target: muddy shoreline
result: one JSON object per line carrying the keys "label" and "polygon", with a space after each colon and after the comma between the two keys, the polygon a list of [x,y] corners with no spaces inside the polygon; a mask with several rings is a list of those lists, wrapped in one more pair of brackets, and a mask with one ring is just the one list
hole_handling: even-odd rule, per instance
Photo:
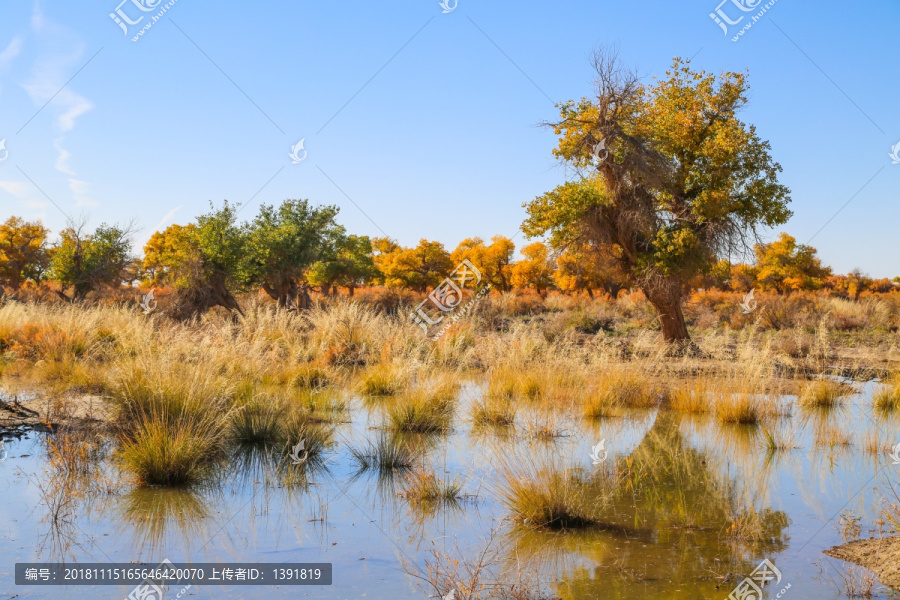
{"label": "muddy shoreline", "polygon": [[107,421],[111,414],[106,401],[101,396],[84,395],[75,397],[68,397],[61,401],[33,396],[25,398],[0,396],[0,433],[13,433],[19,431],[34,430],[45,431],[60,426]]}
{"label": "muddy shoreline", "polygon": [[822,552],[828,556],[856,564],[872,571],[876,574],[882,584],[900,592],[900,535],[886,538],[874,538],[855,541],[833,547]]}

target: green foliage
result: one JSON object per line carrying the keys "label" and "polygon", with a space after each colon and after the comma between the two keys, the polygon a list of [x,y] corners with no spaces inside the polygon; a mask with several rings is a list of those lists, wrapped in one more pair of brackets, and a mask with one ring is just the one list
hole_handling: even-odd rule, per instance
{"label": "green foliage", "polygon": [[101,224],[93,233],[88,234],[83,231],[84,224],[72,225],[61,232],[61,240],[54,250],[50,268],[50,278],[59,283],[63,288],[71,286],[74,291],[74,300],[82,300],[90,291],[95,291],[105,286],[118,286],[122,280],[122,274],[130,261],[130,231],[126,228]]}
{"label": "green foliage", "polygon": [[353,288],[375,280],[378,276],[372,253],[372,241],[366,236],[346,235],[336,241],[336,246],[330,256],[314,263],[310,268],[305,279],[310,285],[320,287],[327,294],[329,289],[336,285],[349,288],[352,292]]}
{"label": "green foliage", "polygon": [[[712,268],[718,257],[739,248],[747,234],[785,222],[790,216],[788,190],[776,180],[781,168],[769,155],[769,144],[758,137],[754,128],[737,119],[737,112],[745,106],[748,89],[744,73],[725,73],[719,76],[691,70],[689,61],[675,60],[665,79],[647,85],[621,68],[615,58],[600,52],[595,58],[598,87],[596,102],[585,98],[560,104],[560,120],[552,125],[560,140],[553,154],[583,173],[578,180],[566,183],[526,204],[529,215],[522,230],[531,237],[549,233],[554,247],[582,244],[599,249],[610,248],[625,274],[637,282],[660,313],[665,339],[687,339],[681,306],[688,281]],[[601,140],[609,153],[597,152]]]}
{"label": "green foliage", "polygon": [[339,211],[337,206],[311,207],[307,200],[286,200],[277,208],[263,205],[254,221],[247,226],[246,262],[247,268],[244,277],[245,284],[262,287],[272,298],[282,303],[296,293],[297,286],[303,282],[308,270],[319,261],[335,260],[346,241],[345,229],[334,221]]}

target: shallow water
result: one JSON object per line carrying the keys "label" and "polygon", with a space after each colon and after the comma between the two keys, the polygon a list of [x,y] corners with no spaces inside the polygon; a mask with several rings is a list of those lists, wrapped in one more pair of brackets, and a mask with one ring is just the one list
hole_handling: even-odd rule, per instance
{"label": "shallow water", "polygon": [[[839,518],[847,509],[860,518],[863,538],[876,526],[884,496],[897,481],[900,469],[885,452],[875,456],[864,451],[863,436],[877,431],[884,446],[899,442],[898,423],[872,414],[868,388],[847,399],[844,406],[828,412],[793,409],[793,416],[779,418],[778,428],[794,431],[798,449],[766,454],[759,427],[723,426],[710,419],[647,411],[588,425],[573,417],[557,423],[564,435],[545,442],[526,435],[527,413],[520,414],[520,425],[512,435],[496,430],[474,430],[464,417],[478,387],[465,386],[453,433],[407,439],[437,474],[464,479],[467,498],[457,506],[424,508],[398,496],[403,481],[359,472],[349,451],[383,435],[378,407],[354,401],[349,423],[338,425],[324,465],[299,480],[283,468],[285,458],[263,450],[236,453],[214,485],[188,490],[138,489],[128,485],[106,490],[96,482],[67,496],[53,495],[44,433],[6,440],[7,459],[0,463],[0,598],[126,598],[130,586],[15,587],[12,568],[16,562],[184,562],[331,562],[334,585],[296,588],[194,586],[182,598],[251,598],[310,597],[335,599],[425,597],[402,567],[403,560],[420,564],[431,547],[471,558],[493,533],[498,565],[532,571],[555,594],[567,600],[589,598],[722,599],[765,558],[775,564],[783,579],[766,587],[766,597],[773,598],[789,583],[784,599],[845,598],[837,589],[847,566],[820,553],[841,541]],[[618,463],[632,472],[605,511],[605,528],[587,532],[532,532],[510,524],[497,496],[501,487],[495,475],[499,457],[512,454],[522,461],[545,455],[582,467],[584,473]],[[763,519],[764,540],[738,543],[728,536],[728,519],[736,506],[753,506]],[[814,431],[824,423],[850,434],[852,446],[827,447],[816,443]],[[599,466],[591,465],[590,448],[604,438],[610,456]],[[104,460],[100,468],[114,481],[118,479],[112,460]],[[881,588],[875,597],[894,597]]]}

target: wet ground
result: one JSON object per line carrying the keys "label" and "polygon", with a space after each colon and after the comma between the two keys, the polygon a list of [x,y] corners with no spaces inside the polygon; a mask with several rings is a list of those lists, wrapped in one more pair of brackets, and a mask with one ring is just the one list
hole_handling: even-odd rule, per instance
{"label": "wet ground", "polygon": [[[311,587],[192,587],[181,598],[263,598],[300,597],[366,600],[426,597],[402,563],[421,564],[432,550],[471,559],[492,539],[498,572],[530,572],[560,598],[724,599],[766,558],[781,574],[765,586],[766,598],[813,599],[843,598],[843,578],[859,576],[844,563],[821,553],[855,535],[870,537],[879,527],[882,506],[894,500],[900,468],[887,452],[868,452],[865,440],[875,434],[887,450],[900,441],[900,418],[872,414],[870,389],[862,389],[837,409],[808,411],[796,407],[773,426],[799,448],[767,452],[761,427],[718,424],[714,419],[647,410],[595,423],[561,417],[558,437],[543,441],[527,434],[529,414],[522,412],[516,429],[474,428],[464,417],[479,388],[471,384],[464,388],[452,433],[410,437],[403,440],[438,477],[464,481],[464,498],[451,506],[418,504],[401,497],[405,476],[362,472],[350,452],[385,436],[377,403],[354,402],[346,423],[337,425],[323,464],[299,474],[286,467],[282,452],[250,448],[237,451],[212,485],[192,489],[143,489],[122,483],[112,458],[99,457],[99,470],[65,489],[53,478],[45,432],[5,438],[0,465],[0,598],[126,598],[131,588],[121,586],[15,587],[12,568],[16,562],[194,562],[332,562],[334,585]],[[588,531],[534,532],[511,523],[499,498],[503,486],[496,473],[502,458],[524,461],[552,458],[584,474],[616,465],[627,473],[604,509],[604,527]],[[602,439],[608,455],[594,466],[592,448]],[[736,514],[751,539],[734,537]],[[874,597],[895,597],[876,587]]]}

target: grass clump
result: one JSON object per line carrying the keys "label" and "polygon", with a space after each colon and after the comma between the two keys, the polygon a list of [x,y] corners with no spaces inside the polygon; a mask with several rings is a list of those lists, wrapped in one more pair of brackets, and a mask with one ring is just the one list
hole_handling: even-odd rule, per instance
{"label": "grass clump", "polygon": [[606,376],[600,384],[589,391],[584,402],[583,411],[583,417],[590,419],[595,419],[621,415],[622,409],[631,408],[654,408],[661,402],[662,395],[659,389],[637,375],[630,373],[614,373]]}
{"label": "grass clump", "polygon": [[387,418],[389,427],[397,431],[420,433],[447,432],[451,427],[455,409],[455,400],[458,389],[458,382],[454,377],[446,376],[423,382],[407,392],[387,408]]}
{"label": "grass clump", "polygon": [[291,378],[291,386],[304,389],[319,389],[327,386],[332,383],[332,378],[327,370],[314,364],[306,364],[301,366],[296,370]]}
{"label": "grass clump", "polygon": [[401,440],[392,436],[380,436],[375,443],[369,442],[364,449],[349,448],[353,460],[356,464],[360,473],[375,471],[382,478],[390,477],[396,471],[407,471],[412,468],[415,461],[415,453]]}
{"label": "grass clump", "polygon": [[832,408],[838,405],[844,396],[848,394],[851,390],[846,384],[829,379],[820,379],[809,384],[805,387],[800,396],[798,401],[801,406],[815,408]]}
{"label": "grass clump", "polygon": [[435,474],[431,472],[417,469],[409,473],[405,479],[406,486],[401,495],[405,498],[414,502],[432,504],[457,504],[462,496],[462,484],[455,479],[448,481],[439,480]]}
{"label": "grass clump", "polygon": [[709,390],[705,382],[698,381],[689,386],[679,387],[672,391],[669,396],[669,407],[673,410],[677,412],[689,414],[700,414],[709,412],[711,408]]}
{"label": "grass clump", "polygon": [[139,421],[132,430],[121,436],[118,452],[118,456],[125,469],[134,475],[140,484],[170,486],[187,485],[201,482],[210,476],[222,454],[222,430],[216,417],[191,418],[175,423],[165,415],[155,414]]}
{"label": "grass clump", "polygon": [[755,394],[739,393],[723,393],[719,394],[714,404],[714,413],[719,423],[728,424],[755,425],[760,423],[765,412],[760,399]]}
{"label": "grass clump", "polygon": [[501,367],[491,371],[488,376],[487,398],[496,401],[505,401],[509,402],[515,399],[519,393],[521,372],[512,369],[508,367]]}
{"label": "grass clump", "polygon": [[900,409],[900,376],[895,376],[878,387],[873,394],[873,402],[875,409],[884,412],[893,412]]}
{"label": "grass clump", "polygon": [[370,396],[393,396],[399,393],[405,386],[405,376],[397,367],[388,363],[379,363],[365,372],[362,377],[359,384],[361,393]]}
{"label": "grass clump", "polygon": [[231,427],[232,437],[237,441],[242,443],[257,444],[273,443],[279,440],[282,434],[282,423],[285,413],[285,407],[275,399],[257,396],[245,404],[236,408],[231,414]]}
{"label": "grass clump", "polygon": [[450,430],[453,416],[453,407],[452,402],[441,401],[432,403],[426,396],[413,395],[399,400],[387,410],[388,426],[396,431],[423,433],[441,432]]}
{"label": "grass clump", "polygon": [[498,494],[501,501],[516,522],[528,528],[562,530],[594,527],[600,525],[602,512],[611,496],[611,488],[606,485],[606,477],[603,473],[587,480],[573,469],[564,468],[549,459],[523,460],[505,457],[500,468],[501,487]]}
{"label": "grass clump", "polygon": [[473,403],[472,410],[472,419],[475,424],[481,426],[499,426],[504,427],[513,425],[517,414],[517,408],[514,402],[510,399],[487,396]]}

